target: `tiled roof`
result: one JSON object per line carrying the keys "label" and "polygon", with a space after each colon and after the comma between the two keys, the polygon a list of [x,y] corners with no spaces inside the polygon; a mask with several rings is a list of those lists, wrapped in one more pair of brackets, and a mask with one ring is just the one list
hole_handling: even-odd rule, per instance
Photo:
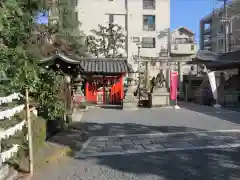
{"label": "tiled roof", "polygon": [[83,60],[80,62],[80,66],[81,66],[83,72],[96,73],[123,73],[132,72],[132,69],[127,62],[127,60],[121,60],[97,59],[93,60],[91,59],[89,60]]}
{"label": "tiled roof", "polygon": [[225,53],[219,55],[219,60],[234,61],[240,61],[240,50],[236,50],[238,51],[234,51]]}
{"label": "tiled roof", "polygon": [[51,63],[55,63],[55,60],[59,59],[67,63],[80,66],[82,72],[97,73],[124,73],[133,72],[132,66],[129,64],[128,64],[126,59],[102,58],[92,58],[90,57],[80,58],[76,60],[62,54],[58,53],[57,54],[49,58],[41,60],[37,63],[42,64]]}

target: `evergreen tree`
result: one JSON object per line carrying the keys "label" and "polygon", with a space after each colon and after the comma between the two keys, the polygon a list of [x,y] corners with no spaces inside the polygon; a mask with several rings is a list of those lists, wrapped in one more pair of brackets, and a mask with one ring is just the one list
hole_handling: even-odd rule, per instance
{"label": "evergreen tree", "polygon": [[123,29],[120,25],[116,24],[110,24],[106,26],[98,24],[98,29],[93,29],[92,31],[93,35],[89,36],[88,37],[87,42],[89,50],[92,54],[98,57],[103,56],[107,58],[112,57],[124,57],[125,55],[125,38],[126,38],[124,34]]}
{"label": "evergreen tree", "polygon": [[[0,71],[4,71],[10,80],[2,86],[0,87],[1,91],[10,92],[20,92],[24,94],[25,87],[28,87],[34,100],[40,103],[40,114],[42,111],[47,119],[55,119],[61,116],[64,111],[64,107],[58,96],[59,89],[59,78],[57,74],[51,71],[44,74],[41,73],[41,69],[36,64],[36,60],[43,56],[40,51],[35,51],[32,49],[39,49],[39,44],[34,41],[37,27],[35,23],[35,18],[37,13],[44,8],[42,1],[17,0],[4,0],[0,2],[0,67]],[[52,29],[46,29],[50,31]],[[1,81],[0,84],[4,84]]]}
{"label": "evergreen tree", "polygon": [[[43,55],[48,57],[56,53],[57,51],[75,58],[81,57],[86,55],[87,48],[85,44],[85,38],[83,32],[79,30],[80,24],[78,20],[77,13],[75,10],[76,5],[77,5],[75,1],[63,0],[58,0],[58,4],[53,5],[51,4],[47,11],[50,11],[52,15],[49,18],[50,20],[48,25],[40,25],[36,26],[36,32],[38,35],[33,40],[39,44],[39,48],[34,50],[36,51],[40,50]],[[54,21],[51,20],[53,17]]]}

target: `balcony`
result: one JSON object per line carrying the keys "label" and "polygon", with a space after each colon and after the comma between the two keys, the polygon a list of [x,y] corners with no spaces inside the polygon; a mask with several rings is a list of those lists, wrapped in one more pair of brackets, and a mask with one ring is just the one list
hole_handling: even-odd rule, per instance
{"label": "balcony", "polygon": [[192,43],[188,44],[172,44],[171,47],[171,54],[177,54],[181,55],[186,54],[190,54],[188,55],[196,53],[197,49],[197,48],[196,44]]}

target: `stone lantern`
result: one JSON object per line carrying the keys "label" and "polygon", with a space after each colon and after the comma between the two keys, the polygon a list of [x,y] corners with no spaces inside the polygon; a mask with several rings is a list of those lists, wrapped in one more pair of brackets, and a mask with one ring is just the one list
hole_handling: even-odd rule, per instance
{"label": "stone lantern", "polygon": [[82,82],[83,80],[80,74],[74,79],[74,84],[76,88],[76,92],[82,92],[82,87],[83,83]]}
{"label": "stone lantern", "polygon": [[134,95],[134,89],[133,78],[133,74],[131,73],[129,73],[127,79],[124,84],[124,90],[125,96],[123,102],[123,109],[137,109],[138,100]]}
{"label": "stone lantern", "polygon": [[71,80],[70,76],[65,76],[64,78],[65,82],[69,84],[71,81]]}

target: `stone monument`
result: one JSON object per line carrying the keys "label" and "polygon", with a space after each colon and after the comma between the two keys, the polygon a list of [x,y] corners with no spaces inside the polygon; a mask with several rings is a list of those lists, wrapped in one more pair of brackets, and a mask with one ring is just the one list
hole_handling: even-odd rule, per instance
{"label": "stone monument", "polygon": [[126,88],[123,101],[123,110],[137,110],[138,108],[138,99],[135,95],[134,97],[134,91],[135,91],[134,87],[135,87],[133,83],[133,79],[130,75],[124,85],[124,88]]}
{"label": "stone monument", "polygon": [[169,95],[170,95],[168,88],[166,87],[168,82],[166,80],[164,76],[163,70],[162,72],[160,69],[160,71],[155,79],[155,84],[153,81],[152,84],[152,106],[155,107],[162,106],[166,106],[170,105]]}

